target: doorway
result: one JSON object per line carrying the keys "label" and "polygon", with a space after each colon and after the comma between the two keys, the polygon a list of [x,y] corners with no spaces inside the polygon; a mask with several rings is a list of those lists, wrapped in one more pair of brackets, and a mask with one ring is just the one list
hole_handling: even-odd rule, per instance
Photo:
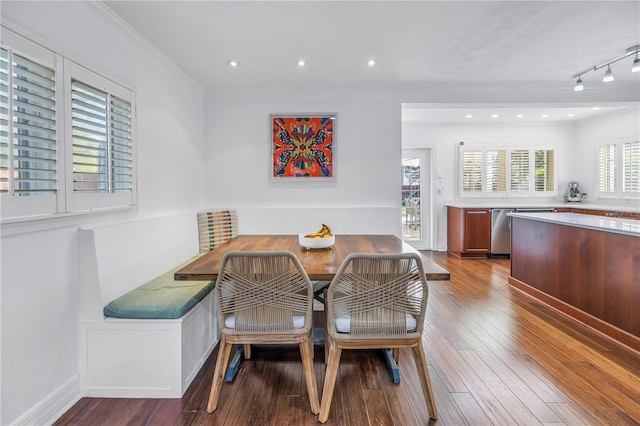
{"label": "doorway", "polygon": [[402,218],[402,239],[415,248],[421,250],[430,249],[430,227],[429,165],[428,161],[429,153],[427,149],[404,149],[402,153]]}

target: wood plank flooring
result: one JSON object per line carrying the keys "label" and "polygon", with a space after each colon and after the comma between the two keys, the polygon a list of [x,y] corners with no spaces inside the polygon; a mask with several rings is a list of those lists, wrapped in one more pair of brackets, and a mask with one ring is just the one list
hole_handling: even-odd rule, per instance
{"label": "wood plank flooring", "polygon": [[[441,252],[423,252],[451,272],[451,281],[430,282],[430,295],[423,339],[439,416],[437,423],[429,420],[411,352],[403,349],[400,359],[401,382],[394,385],[380,351],[343,351],[328,425],[422,425],[431,423],[445,425],[640,425],[640,354],[617,344],[535,301],[508,286],[509,260],[459,259]],[[217,353],[216,349],[182,399],[125,399],[83,398],[57,421],[57,425],[318,425],[317,418],[310,411],[299,352],[295,347],[254,346],[251,360],[243,362],[235,381],[223,384],[217,411],[207,415],[206,406]],[[318,387],[321,393],[325,369],[323,347],[315,346],[315,365]]]}

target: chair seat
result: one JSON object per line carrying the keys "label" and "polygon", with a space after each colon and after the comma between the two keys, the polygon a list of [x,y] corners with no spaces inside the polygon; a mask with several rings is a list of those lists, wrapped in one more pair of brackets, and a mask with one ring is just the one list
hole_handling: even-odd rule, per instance
{"label": "chair seat", "polygon": [[[293,315],[293,329],[300,329],[304,327],[305,321],[305,315]],[[235,315],[229,315],[225,317],[225,327],[229,329],[235,329]],[[270,324],[273,325],[275,324]]]}
{"label": "chair seat", "polygon": [[[349,333],[351,326],[351,316],[347,315],[335,317],[335,328],[338,333]],[[417,322],[416,317],[410,314],[406,314],[406,324],[407,332],[411,332],[416,331],[417,327]],[[380,320],[375,322],[380,323]]]}

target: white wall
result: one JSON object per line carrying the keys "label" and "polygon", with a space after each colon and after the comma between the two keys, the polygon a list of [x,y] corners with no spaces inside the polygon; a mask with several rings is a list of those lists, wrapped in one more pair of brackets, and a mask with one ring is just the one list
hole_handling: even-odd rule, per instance
{"label": "white wall", "polygon": [[116,77],[135,87],[137,101],[138,211],[77,217],[33,224],[33,231],[28,231],[29,225],[2,225],[0,290],[1,294],[0,424],[5,425],[17,422],[25,424],[42,424],[50,416],[56,416],[65,408],[55,404],[71,402],[80,396],[78,376],[78,345],[77,294],[82,283],[78,282],[77,225],[110,222],[136,216],[143,218],[180,211],[195,211],[200,207],[204,172],[202,154],[203,144],[202,131],[203,93],[201,88],[171,64],[119,27],[99,3],[71,2],[2,2],[2,24],[95,69]]}
{"label": "white wall", "polygon": [[[238,209],[240,233],[297,233],[315,230],[323,223],[330,225],[336,233],[364,233],[401,235],[400,199],[401,179],[400,103],[392,98],[355,90],[311,90],[293,92],[279,91],[214,93],[208,96],[205,111],[206,167],[205,206]],[[269,138],[270,134],[269,113],[337,113],[335,133],[335,181],[273,181],[269,179],[270,153]]]}

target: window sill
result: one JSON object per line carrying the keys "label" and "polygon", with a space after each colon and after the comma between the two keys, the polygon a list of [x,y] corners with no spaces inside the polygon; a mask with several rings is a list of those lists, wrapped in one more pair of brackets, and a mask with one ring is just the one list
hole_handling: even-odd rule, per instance
{"label": "window sill", "polygon": [[51,214],[0,219],[0,236],[16,235],[21,234],[48,230],[91,223],[115,216],[120,217],[129,218],[134,216],[138,210],[137,206],[127,206],[125,207],[119,207],[98,209],[67,213]]}

